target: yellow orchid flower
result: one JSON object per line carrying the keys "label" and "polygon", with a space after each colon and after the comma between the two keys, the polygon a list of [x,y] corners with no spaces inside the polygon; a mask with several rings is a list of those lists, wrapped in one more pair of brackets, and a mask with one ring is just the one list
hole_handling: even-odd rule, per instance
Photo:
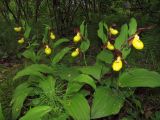
{"label": "yellow orchid flower", "polygon": [[74,43],[78,43],[81,39],[81,36],[79,32],[75,35],[77,36],[74,36],[73,41]]}
{"label": "yellow orchid flower", "polygon": [[50,47],[47,45],[46,44],[45,53],[46,55],[50,55],[52,51]]}
{"label": "yellow orchid flower", "polygon": [[118,30],[111,27],[110,26],[109,30],[112,35],[117,35],[119,33]]}
{"label": "yellow orchid flower", "polygon": [[17,41],[19,44],[23,44],[24,42],[24,38],[22,38]]}
{"label": "yellow orchid flower", "polygon": [[116,71],[120,71],[122,68],[123,64],[120,56],[118,57],[117,58],[114,62],[113,61],[112,68],[115,72]]}
{"label": "yellow orchid flower", "polygon": [[55,35],[52,31],[50,34],[50,39],[53,40],[57,37]]}
{"label": "yellow orchid flower", "polygon": [[78,56],[80,52],[78,51],[80,51],[78,47],[76,50],[71,53],[71,56],[74,57]]}
{"label": "yellow orchid flower", "polygon": [[144,45],[142,41],[140,40],[138,35],[136,34],[133,39],[132,42],[133,47],[137,49],[138,50],[140,50],[144,48]]}
{"label": "yellow orchid flower", "polygon": [[16,32],[20,32],[22,29],[22,27],[14,27],[14,29]]}
{"label": "yellow orchid flower", "polygon": [[114,50],[114,45],[112,45],[108,40],[106,47],[110,50]]}

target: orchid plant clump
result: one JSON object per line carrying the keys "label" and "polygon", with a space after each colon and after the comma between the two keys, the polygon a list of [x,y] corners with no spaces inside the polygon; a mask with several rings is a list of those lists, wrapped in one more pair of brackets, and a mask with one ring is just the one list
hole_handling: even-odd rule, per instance
{"label": "orchid plant clump", "polygon": [[[95,64],[86,64],[86,54],[90,47],[90,42],[87,30],[87,24],[83,21],[78,32],[69,39],[67,38],[61,38],[59,39],[50,27],[46,26],[44,34],[43,33],[42,43],[38,43],[34,42],[29,44],[29,45],[21,55],[28,60],[30,60],[25,68],[20,71],[15,75],[14,80],[22,80],[23,82],[15,89],[11,103],[12,107],[12,119],[15,120],[18,118],[21,120],[65,120],[69,119],[80,120],[84,120],[97,119],[113,115],[118,114],[126,101],[126,98],[134,95],[134,92],[137,87],[160,87],[160,75],[159,73],[142,68],[127,68],[125,65],[127,56],[130,54],[132,48],[139,50],[143,50],[144,44],[138,35],[146,28],[137,28],[137,22],[135,18],[131,18],[129,24],[123,24],[120,30],[114,26],[109,26],[103,21],[99,22],[99,29],[96,31],[103,45],[102,49],[95,57]],[[28,46],[27,41],[30,37],[31,28],[27,23],[25,26],[19,27],[15,27],[14,29],[17,33],[24,32],[24,36],[20,36],[23,41],[17,43]],[[84,60],[85,65],[73,64],[73,62],[78,59]],[[27,108],[26,111],[22,111],[23,105]],[[72,58],[72,62],[67,62]]]}

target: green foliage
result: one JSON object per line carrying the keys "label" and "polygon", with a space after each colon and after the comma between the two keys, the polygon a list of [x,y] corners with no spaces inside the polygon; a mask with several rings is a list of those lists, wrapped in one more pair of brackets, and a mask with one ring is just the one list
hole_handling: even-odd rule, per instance
{"label": "green foliage", "polygon": [[156,72],[147,70],[146,69],[138,68],[134,68],[130,70],[123,73],[120,76],[118,80],[119,81],[119,85],[122,87],[159,87],[160,85],[160,74]]}
{"label": "green foliage", "polygon": [[67,86],[66,95],[66,96],[77,92],[81,89],[84,84],[85,83],[73,82],[69,82]]}
{"label": "green foliage", "polygon": [[85,22],[84,20],[80,26],[80,32],[83,37],[85,34]]}
{"label": "green foliage", "polygon": [[99,24],[99,28],[97,32],[98,33],[98,37],[101,39],[103,44],[105,44],[106,43],[108,39],[105,33],[107,33],[104,31],[108,30],[107,26],[102,20]]}
{"label": "green foliage", "polygon": [[56,55],[53,59],[52,62],[53,65],[57,64],[59,61],[60,63],[60,61],[65,55],[66,54],[72,49],[68,47],[65,47],[67,48],[64,48],[58,53]]}
{"label": "green foliage", "polygon": [[129,27],[129,36],[134,35],[136,33],[137,29],[137,22],[135,18],[131,18],[130,20]]}
{"label": "green foliage", "polygon": [[96,79],[99,80],[101,78],[102,66],[96,65],[92,66],[88,66],[80,67],[79,70],[84,74],[90,75]]}
{"label": "green foliage", "polygon": [[42,117],[51,111],[53,109],[49,106],[38,106],[33,108],[32,108],[24,115],[26,116],[21,117],[20,120],[42,120]]}
{"label": "green foliage", "polygon": [[25,39],[28,39],[30,35],[31,29],[31,27],[26,23],[24,36]]}
{"label": "green foliage", "polygon": [[78,120],[83,120],[81,119],[86,120],[90,120],[90,109],[89,105],[87,101],[84,97],[84,96],[80,94],[76,94],[68,100],[66,102],[65,108],[68,112],[70,116],[71,115],[73,119]]}
{"label": "green foliage", "polygon": [[93,79],[89,76],[84,74],[80,74],[80,75],[75,78],[74,78],[72,82],[76,82],[85,83],[91,86],[95,89],[96,89],[96,85],[94,79]]}
{"label": "green foliage", "polygon": [[88,38],[87,23],[86,25],[84,20],[80,26],[80,32],[83,39],[83,41],[81,42],[80,49],[82,53],[83,51],[83,53],[87,51],[88,50],[90,46],[90,42]]}
{"label": "green foliage", "polygon": [[94,94],[93,103],[91,111],[91,118],[93,119],[100,118],[116,114],[118,113],[123,105],[124,101],[124,97],[116,93],[110,89],[105,87],[98,87],[95,92]]}
{"label": "green foliage", "polygon": [[87,39],[83,41],[82,42],[80,46],[80,48],[82,52],[86,52],[89,48],[90,44],[90,41]]}
{"label": "green foliage", "polygon": [[5,120],[3,113],[1,103],[0,106],[0,120]]}
{"label": "green foliage", "polygon": [[113,55],[110,51],[104,50],[100,52],[97,56],[97,60],[99,60],[109,64],[111,64],[113,60]]}
{"label": "green foliage", "polygon": [[71,40],[64,38],[62,38],[58,40],[53,44],[53,48],[56,48],[62,44],[70,41]]}
{"label": "green foliage", "polygon": [[126,41],[128,38],[128,26],[129,25],[125,24],[121,27],[121,31],[118,37],[116,38],[115,43],[115,48],[120,50],[123,44],[124,45],[125,45],[127,41]]}
{"label": "green foliage", "polygon": [[56,94],[55,91],[55,84],[56,80],[51,76],[48,76],[45,80],[41,80],[39,83],[39,88],[41,88],[42,89],[44,94],[45,94],[51,101]]}
{"label": "green foliage", "polygon": [[27,96],[31,93],[32,89],[33,88],[29,88],[29,84],[25,83],[24,83],[22,84],[21,84],[15,89],[11,103],[12,105],[12,119],[15,120],[17,119],[20,114],[21,110],[23,106],[23,104]]}
{"label": "green foliage", "polygon": [[47,43],[48,39],[49,29],[49,25],[48,27],[46,24],[45,29],[43,37],[43,41],[42,39],[43,43]]}
{"label": "green foliage", "polygon": [[29,49],[25,50],[22,54],[25,58],[30,59],[35,63],[37,62],[37,58],[36,60],[37,57],[34,51],[34,49]]}
{"label": "green foliage", "polygon": [[27,75],[31,75],[43,78],[43,75],[40,73],[53,73],[53,69],[50,67],[46,65],[42,64],[34,64],[29,66],[28,66],[24,69],[18,72],[14,78],[13,77],[14,80]]}

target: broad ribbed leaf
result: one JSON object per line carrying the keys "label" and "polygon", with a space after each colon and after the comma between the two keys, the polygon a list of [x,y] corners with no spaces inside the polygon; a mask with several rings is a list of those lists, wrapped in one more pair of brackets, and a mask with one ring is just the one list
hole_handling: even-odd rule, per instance
{"label": "broad ribbed leaf", "polygon": [[93,65],[95,66],[84,66],[79,68],[80,71],[84,74],[90,75],[94,77],[96,79],[100,79],[101,77],[102,70],[102,66],[98,65]]}
{"label": "broad ribbed leaf", "polygon": [[91,118],[94,119],[100,118],[116,114],[118,113],[123,105],[124,101],[124,98],[121,96],[116,93],[118,92],[113,92],[110,88],[100,87],[98,88],[97,88],[94,94],[93,103],[91,109]]}
{"label": "broad ribbed leaf", "polygon": [[131,18],[130,20],[129,27],[129,36],[134,35],[136,33],[137,29],[137,22],[135,18]]}
{"label": "broad ribbed leaf", "polygon": [[34,62],[36,62],[36,55],[33,49],[28,49],[26,50],[21,54],[25,57],[25,58],[30,59]]}
{"label": "broad ribbed leaf", "polygon": [[160,87],[160,74],[156,72],[147,70],[148,69],[137,68],[133,68],[135,69],[130,69],[125,72],[121,74],[118,80],[120,88],[121,87]]}
{"label": "broad ribbed leaf", "polygon": [[38,106],[36,107],[35,107],[29,110],[24,116],[19,119],[21,120],[41,120],[43,119],[41,118],[53,109],[49,106]]}
{"label": "broad ribbed leaf", "polygon": [[83,37],[85,33],[85,24],[84,26],[85,21],[84,20],[80,26],[80,32]]}
{"label": "broad ribbed leaf", "polygon": [[53,66],[54,65],[59,62],[60,62],[63,57],[72,49],[68,47],[65,47],[67,48],[63,48],[60,52],[59,51],[53,59],[52,62]]}
{"label": "broad ribbed leaf", "polygon": [[71,99],[67,100],[65,104],[65,108],[68,112],[71,117],[75,120],[90,120],[90,108],[88,103],[84,96],[80,94],[76,94],[75,96],[71,97]]}
{"label": "broad ribbed leaf", "polygon": [[80,73],[77,69],[77,68],[70,67],[62,65],[59,66],[58,65],[54,74],[59,77],[63,80],[71,81],[79,75]]}
{"label": "broad ribbed leaf", "polygon": [[[99,28],[97,32],[98,32],[98,36],[102,41],[102,42],[104,45],[107,41],[107,37],[104,31],[104,22],[102,20],[99,24]],[[106,24],[105,27],[106,29]],[[107,32],[106,31],[106,33],[107,33]]]}
{"label": "broad ribbed leaf", "polygon": [[30,35],[31,29],[31,27],[27,24],[26,23],[26,27],[25,30],[26,28],[24,35],[25,38],[28,39]]}
{"label": "broad ribbed leaf", "polygon": [[122,55],[123,59],[126,59],[129,54],[130,54],[131,50],[131,48],[130,47],[126,47],[122,49]]}
{"label": "broad ribbed leaf", "polygon": [[82,52],[86,52],[89,48],[90,46],[90,42],[87,38],[86,40],[84,40],[81,42],[80,49]]}
{"label": "broad ribbed leaf", "polygon": [[71,40],[64,38],[62,38],[58,40],[53,44],[53,48],[55,48],[62,44],[70,41]]}
{"label": "broad ribbed leaf", "polygon": [[0,105],[0,120],[5,120],[2,109],[1,104]]}
{"label": "broad ribbed leaf", "polygon": [[46,25],[44,33],[44,36],[42,41],[44,42],[42,43],[46,43],[48,39],[49,26]]}
{"label": "broad ribbed leaf", "polygon": [[96,85],[94,79],[89,76],[84,74],[80,74],[80,75],[73,79],[73,81],[81,83],[83,83],[87,84],[91,86],[95,89],[96,89]]}
{"label": "broad ribbed leaf", "polygon": [[97,56],[97,60],[99,60],[109,64],[111,64],[113,60],[113,56],[114,57],[111,51],[105,50],[101,51]]}
{"label": "broad ribbed leaf", "polygon": [[18,72],[14,78],[13,77],[14,80],[24,76],[29,75],[37,76],[43,78],[43,75],[40,73],[53,73],[53,69],[50,67],[44,64],[34,64],[29,66],[28,66],[22,70]]}
{"label": "broad ribbed leaf", "polygon": [[28,95],[32,90],[32,88],[29,88],[29,84],[28,83],[25,83],[21,84],[15,89],[11,103],[12,105],[12,120],[16,120],[20,114],[21,110],[22,106],[23,108],[23,103]]}
{"label": "broad ribbed leaf", "polygon": [[85,83],[81,83],[73,82],[74,81],[70,82],[69,81],[66,92],[66,96],[71,94],[74,93],[78,92],[82,87],[84,84]]}
{"label": "broad ribbed leaf", "polygon": [[127,41],[128,37],[128,26],[129,25],[125,24],[121,27],[121,30],[119,36],[116,38],[115,42],[114,46],[115,44],[115,48],[120,50],[121,46],[127,43],[124,43]]}
{"label": "broad ribbed leaf", "polygon": [[55,84],[56,80],[51,76],[48,76],[48,78],[47,76],[45,80],[41,80],[39,83],[39,87],[43,90],[43,92],[48,98],[52,99],[55,95]]}

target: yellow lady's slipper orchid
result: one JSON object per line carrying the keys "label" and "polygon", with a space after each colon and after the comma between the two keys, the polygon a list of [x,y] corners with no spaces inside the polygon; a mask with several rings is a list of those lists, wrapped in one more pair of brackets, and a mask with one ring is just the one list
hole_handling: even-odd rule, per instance
{"label": "yellow lady's slipper orchid", "polygon": [[79,55],[79,48],[78,48],[70,54],[72,55],[70,56],[75,57]]}
{"label": "yellow lady's slipper orchid", "polygon": [[108,40],[106,47],[110,50],[114,50],[114,45],[112,45]]}
{"label": "yellow lady's slipper orchid", "polygon": [[143,49],[144,47],[144,45],[142,41],[140,40],[138,35],[135,35],[132,41],[132,43],[133,47],[139,50]]}
{"label": "yellow lady's slipper orchid", "polygon": [[113,61],[112,68],[115,72],[116,71],[120,71],[122,68],[123,64],[120,56],[118,57],[117,58],[114,62]]}
{"label": "yellow lady's slipper orchid", "polygon": [[19,44],[23,44],[24,42],[24,38],[22,38],[18,40],[18,42]]}
{"label": "yellow lady's slipper orchid", "polygon": [[117,35],[118,34],[118,30],[111,27],[110,26],[109,30],[112,35]]}
{"label": "yellow lady's slipper orchid", "polygon": [[52,31],[50,34],[50,39],[54,40],[56,37],[54,33]]}
{"label": "yellow lady's slipper orchid", "polygon": [[50,55],[52,51],[50,47],[47,45],[46,44],[45,53],[46,55]]}
{"label": "yellow lady's slipper orchid", "polygon": [[76,36],[74,36],[73,40],[76,44],[77,43],[81,40],[81,36],[79,32],[78,32]]}
{"label": "yellow lady's slipper orchid", "polygon": [[16,32],[20,32],[22,29],[22,27],[14,27],[14,29]]}

